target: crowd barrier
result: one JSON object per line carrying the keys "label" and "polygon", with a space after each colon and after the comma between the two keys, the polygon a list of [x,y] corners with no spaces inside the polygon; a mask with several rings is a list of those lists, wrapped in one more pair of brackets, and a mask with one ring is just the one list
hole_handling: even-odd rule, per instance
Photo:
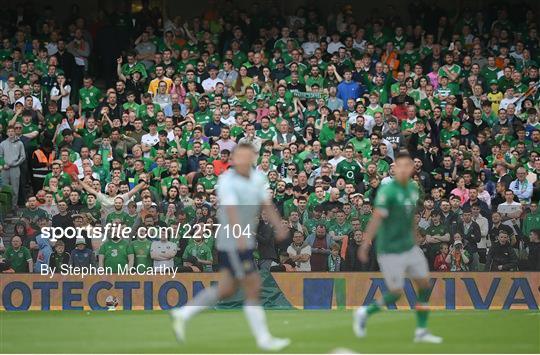
{"label": "crowd barrier", "polygon": [[[130,310],[159,310],[183,305],[201,290],[217,282],[218,274],[210,273],[182,273],[173,278],[169,276],[121,276],[117,275],[95,276],[57,276],[51,277],[28,274],[0,274],[0,310],[14,311],[35,310],[106,310],[105,298],[111,294],[119,299],[119,309]],[[345,309],[367,304],[384,292],[386,287],[380,273],[273,273],[263,275],[262,301],[266,308],[273,309]],[[486,310],[517,309],[537,310],[540,303],[540,273],[517,272],[513,273],[432,273],[430,304],[435,309],[482,309]],[[395,304],[389,305],[390,309],[409,309],[414,307],[417,295],[412,283],[407,279],[403,297]],[[222,303],[218,307],[233,308],[241,305],[242,296],[239,294]]]}

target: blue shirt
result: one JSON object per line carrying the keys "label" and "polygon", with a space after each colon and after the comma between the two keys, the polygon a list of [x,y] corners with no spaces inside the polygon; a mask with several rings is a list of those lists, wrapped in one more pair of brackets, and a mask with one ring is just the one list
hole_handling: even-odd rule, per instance
{"label": "blue shirt", "polygon": [[343,108],[347,110],[347,101],[351,98],[355,100],[360,97],[366,92],[363,86],[356,82],[352,81],[348,82],[342,81],[337,87],[337,97],[343,101]]}
{"label": "blue shirt", "polygon": [[208,137],[219,137],[221,133],[221,129],[225,126],[220,120],[217,124],[215,121],[210,121],[212,122],[207,123],[204,128],[205,136]]}
{"label": "blue shirt", "polygon": [[36,242],[38,245],[39,249],[35,264],[34,265],[34,273],[41,273],[41,265],[49,265],[49,260],[50,256],[53,252],[51,245],[50,247],[49,238],[44,238],[41,234],[36,236]]}

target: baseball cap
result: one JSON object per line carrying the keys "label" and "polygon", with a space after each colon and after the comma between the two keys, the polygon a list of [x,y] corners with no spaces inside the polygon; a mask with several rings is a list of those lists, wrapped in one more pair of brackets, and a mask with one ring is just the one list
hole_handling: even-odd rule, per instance
{"label": "baseball cap", "polygon": [[75,244],[77,245],[82,244],[86,245],[86,242],[84,238],[76,238],[76,242]]}
{"label": "baseball cap", "polygon": [[441,174],[441,175],[443,174],[443,170],[441,168],[437,168],[433,170],[432,170],[431,174],[434,175]]}
{"label": "baseball cap", "polygon": [[472,130],[472,126],[469,122],[465,122],[462,126],[462,128],[464,128],[468,130],[470,132]]}
{"label": "baseball cap", "polygon": [[207,67],[208,70],[217,70],[217,66],[214,64],[209,64]]}
{"label": "baseball cap", "polygon": [[285,63],[284,59],[280,57],[281,58],[276,59],[276,64],[283,64]]}
{"label": "baseball cap", "polygon": [[491,85],[496,84],[498,84],[498,81],[495,79],[491,79],[493,80],[490,80],[489,84]]}

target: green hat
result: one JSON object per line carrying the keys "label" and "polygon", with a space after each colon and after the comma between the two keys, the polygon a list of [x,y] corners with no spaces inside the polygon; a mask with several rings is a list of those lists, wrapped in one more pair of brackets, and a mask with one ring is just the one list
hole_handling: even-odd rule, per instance
{"label": "green hat", "polygon": [[472,129],[472,125],[468,122],[464,122],[466,123],[463,123],[461,127],[467,129],[470,133]]}
{"label": "green hat", "polygon": [[260,94],[256,96],[256,100],[265,100],[265,96],[264,94]]}
{"label": "green hat", "polygon": [[443,172],[443,169],[441,168],[437,168],[433,170],[432,170],[431,174],[434,175],[441,174],[442,176]]}
{"label": "green hat", "polygon": [[490,80],[489,84],[491,85],[496,84],[498,85],[498,81],[495,79],[491,79],[493,80]]}

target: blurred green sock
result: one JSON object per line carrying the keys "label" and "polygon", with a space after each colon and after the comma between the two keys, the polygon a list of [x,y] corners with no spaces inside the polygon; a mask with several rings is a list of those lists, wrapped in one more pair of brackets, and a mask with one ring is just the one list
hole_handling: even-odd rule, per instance
{"label": "blurred green sock", "polygon": [[417,325],[418,328],[427,328],[427,323],[429,312],[428,300],[430,295],[430,289],[420,289],[419,292],[418,300],[416,305]]}
{"label": "blurred green sock", "polygon": [[370,315],[377,312],[381,310],[382,305],[387,305],[395,302],[399,299],[401,295],[400,294],[388,293],[383,294],[383,298],[376,301],[374,301],[368,306],[367,310],[367,314]]}

